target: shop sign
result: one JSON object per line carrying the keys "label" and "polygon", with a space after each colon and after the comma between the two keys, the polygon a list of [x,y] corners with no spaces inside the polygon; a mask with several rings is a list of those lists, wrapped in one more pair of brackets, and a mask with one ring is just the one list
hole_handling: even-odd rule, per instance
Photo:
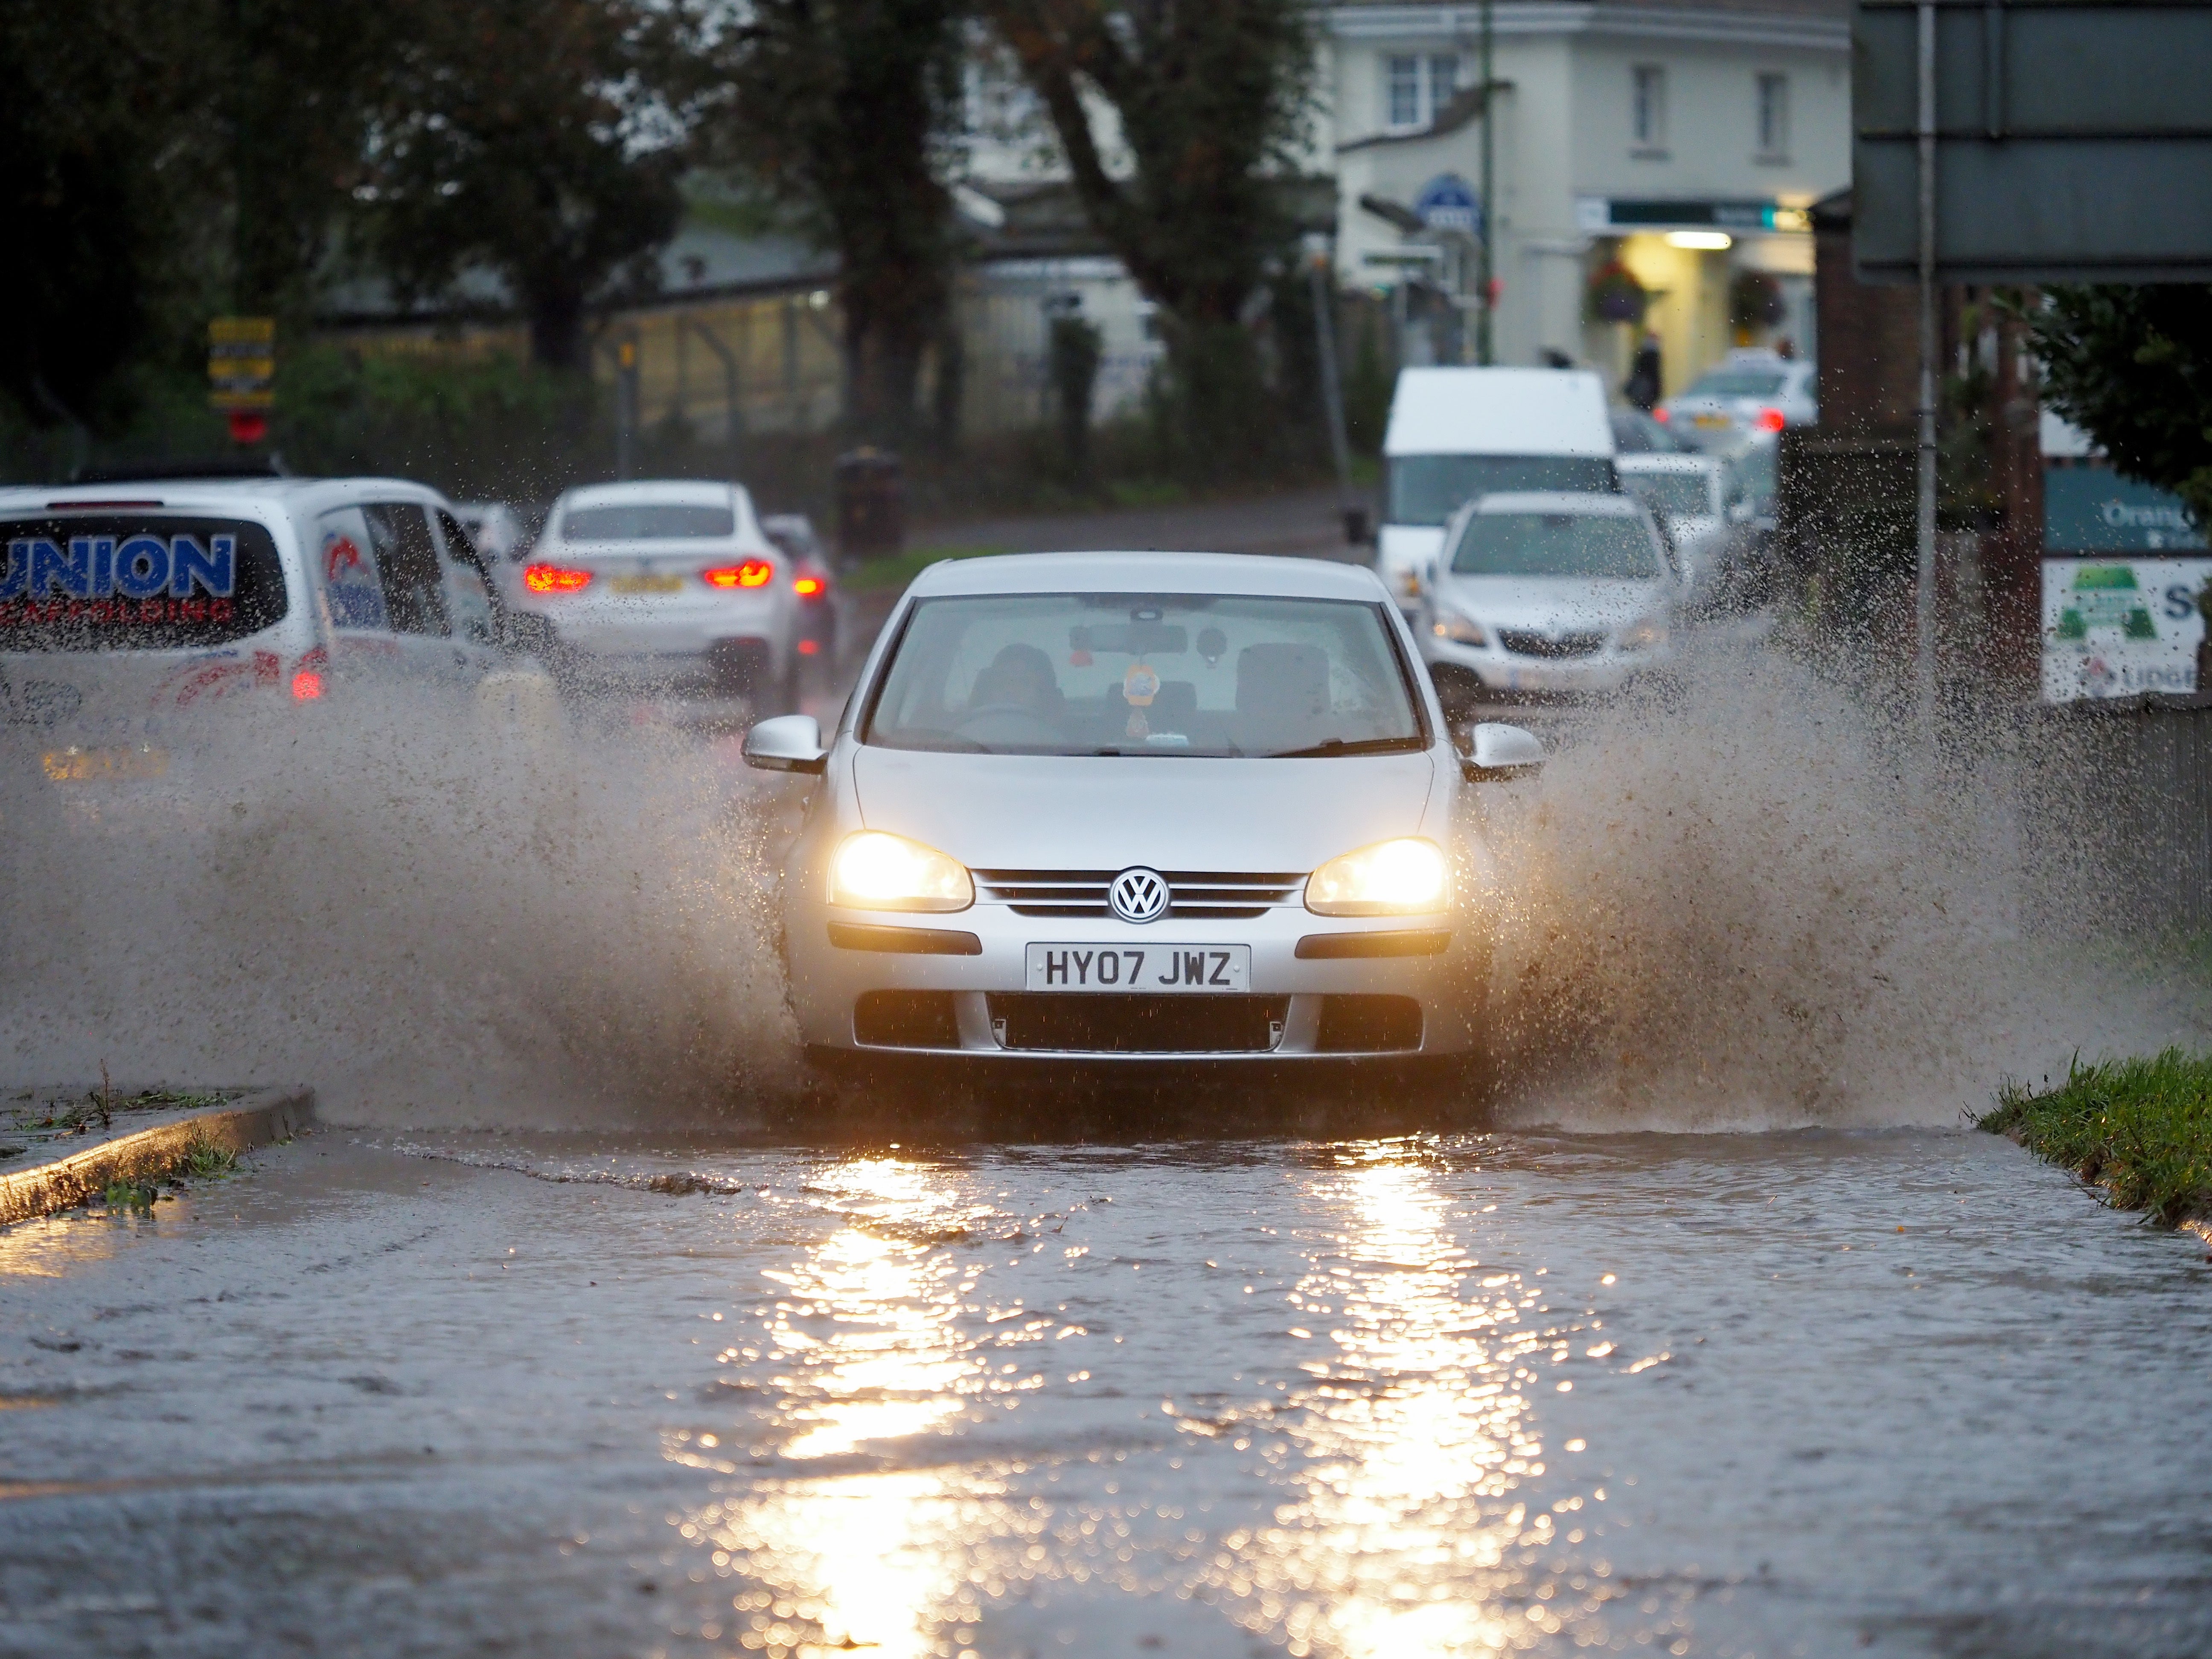
{"label": "shop sign", "polygon": [[2206,547],[2206,538],[2177,495],[2122,477],[2106,465],[2046,465],[2045,475],[2045,550],[2051,553],[2191,550]]}
{"label": "shop sign", "polygon": [[2190,696],[2197,692],[2200,651],[2206,632],[2199,599],[2212,585],[2212,557],[2046,557],[2042,561],[2043,700],[2053,703],[2149,695]]}

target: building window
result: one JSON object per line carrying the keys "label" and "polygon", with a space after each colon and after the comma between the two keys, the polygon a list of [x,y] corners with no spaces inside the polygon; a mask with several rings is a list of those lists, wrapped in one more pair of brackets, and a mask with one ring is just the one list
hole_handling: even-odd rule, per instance
{"label": "building window", "polygon": [[1757,76],[1758,149],[1761,159],[1786,159],[1790,143],[1789,77],[1784,73],[1761,73]]}
{"label": "building window", "polygon": [[1428,59],[1430,101],[1427,118],[1431,124],[1440,117],[1452,101],[1458,90],[1459,60],[1455,55],[1438,54]]}
{"label": "building window", "polygon": [[1662,66],[1643,64],[1632,68],[1632,127],[1634,148],[1643,152],[1663,149],[1666,141],[1666,97],[1665,73]]}
{"label": "building window", "polygon": [[1425,58],[1414,55],[1390,56],[1384,60],[1385,76],[1386,124],[1393,131],[1407,131],[1429,126],[1448,107],[1459,89],[1460,58],[1453,54],[1434,54]]}
{"label": "building window", "polygon": [[1411,56],[1392,56],[1386,60],[1387,98],[1387,122],[1392,129],[1413,128],[1422,125],[1421,112],[1420,59]]}

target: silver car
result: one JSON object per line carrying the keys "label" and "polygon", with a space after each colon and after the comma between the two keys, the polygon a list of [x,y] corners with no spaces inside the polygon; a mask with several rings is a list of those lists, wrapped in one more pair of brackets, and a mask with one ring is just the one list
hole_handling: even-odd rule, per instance
{"label": "silver car", "polygon": [[1814,364],[1760,348],[1739,348],[1653,412],[1679,437],[1702,449],[1727,448],[1758,434],[1818,423],[1817,373]]}
{"label": "silver car", "polygon": [[586,682],[681,698],[748,698],[758,710],[795,708],[799,666],[798,606],[790,562],[763,534],[747,492],[738,485],[711,482],[639,481],[573,489],[556,499],[512,595],[524,642],[542,650],[556,667]]}
{"label": "silver car", "polygon": [[1613,691],[1669,660],[1672,622],[1684,590],[1650,514],[1631,495],[1576,492],[1488,495],[1462,507],[1447,527],[1443,550],[1426,581],[1419,635],[1421,649],[1447,705],[1456,710],[1496,694],[1571,697]]}
{"label": "silver car", "polygon": [[1466,757],[1456,752],[1398,610],[1373,571],[1323,562],[1199,554],[1103,553],[985,557],[933,565],[901,599],[827,743],[811,716],[785,716],[752,727],[744,750],[751,765],[820,778],[782,874],[789,998],[805,1044],[818,1060],[858,1050],[960,1055],[1005,1063],[1055,1056],[1102,1061],[1456,1056],[1480,1045],[1493,901],[1468,781],[1534,770],[1542,747],[1516,727],[1479,727]]}

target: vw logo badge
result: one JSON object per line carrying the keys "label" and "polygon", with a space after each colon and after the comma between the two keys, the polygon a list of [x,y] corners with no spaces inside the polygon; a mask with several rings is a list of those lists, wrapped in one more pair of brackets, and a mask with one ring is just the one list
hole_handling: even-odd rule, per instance
{"label": "vw logo badge", "polygon": [[1109,886],[1108,896],[1109,907],[1116,917],[1131,923],[1147,923],[1160,917],[1168,908],[1171,896],[1168,883],[1158,872],[1146,867],[1133,867],[1120,873]]}

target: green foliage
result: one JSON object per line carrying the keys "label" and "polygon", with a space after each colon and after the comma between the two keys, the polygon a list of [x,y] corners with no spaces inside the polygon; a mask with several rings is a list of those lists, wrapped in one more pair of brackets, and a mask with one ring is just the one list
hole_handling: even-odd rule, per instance
{"label": "green foliage", "polygon": [[2066,1082],[2057,1089],[2036,1090],[2010,1083],[1999,1091],[1997,1108],[1977,1121],[1992,1133],[2016,1134],[2031,1151],[2105,1187],[2118,1207],[2148,1210],[2154,1220],[2168,1226],[2212,1212],[2212,1055],[2192,1056],[2171,1048],[2154,1058],[2070,1065]]}
{"label": "green foliage", "polygon": [[103,1191],[103,1200],[109,1210],[143,1212],[150,1212],[157,1196],[157,1188],[152,1182],[125,1177],[109,1183]]}
{"label": "green foliage", "polygon": [[856,436],[900,445],[915,428],[923,360],[939,347],[943,378],[955,247],[947,179],[957,155],[954,139],[963,107],[961,21],[965,8],[947,0],[753,0],[715,54],[716,73],[730,94],[710,118],[706,136],[715,152],[759,180],[840,258],[839,289]]}
{"label": "green foliage", "polygon": [[2021,308],[2044,371],[2044,402],[2087,433],[2108,452],[2116,468],[2127,476],[2179,493],[2201,523],[2212,523],[2212,286],[2177,285],[2059,287],[2047,291],[2041,304]]}
{"label": "green foliage", "polygon": [[498,270],[529,320],[533,358],[544,367],[572,373],[585,370],[585,307],[614,280],[637,290],[652,286],[647,256],[678,229],[684,205],[678,182],[690,157],[684,137],[697,95],[688,10],[630,0],[473,0],[468,4],[410,7],[410,27],[378,76],[367,218],[368,239],[405,297],[445,295],[471,264]]}
{"label": "green foliage", "polygon": [[[1285,423],[1271,414],[1247,307],[1290,244],[1293,230],[1279,187],[1291,173],[1310,111],[1316,12],[1302,0],[1213,0],[1204,5],[1129,4],[1111,0],[985,0],[981,8],[1046,110],[1087,219],[1163,312],[1170,366],[1154,403],[1178,467],[1249,471],[1276,459]],[[1112,108],[1131,168],[1110,168],[1091,125],[1091,100]]]}
{"label": "green foliage", "polygon": [[235,1172],[240,1164],[239,1154],[234,1150],[207,1140],[194,1142],[187,1152],[177,1172],[195,1178],[218,1178]]}
{"label": "green foliage", "polygon": [[1348,442],[1358,456],[1379,456],[1386,433],[1389,409],[1395,389],[1395,371],[1383,346],[1384,323],[1379,305],[1370,303],[1360,306],[1352,335],[1352,349],[1344,390]]}

